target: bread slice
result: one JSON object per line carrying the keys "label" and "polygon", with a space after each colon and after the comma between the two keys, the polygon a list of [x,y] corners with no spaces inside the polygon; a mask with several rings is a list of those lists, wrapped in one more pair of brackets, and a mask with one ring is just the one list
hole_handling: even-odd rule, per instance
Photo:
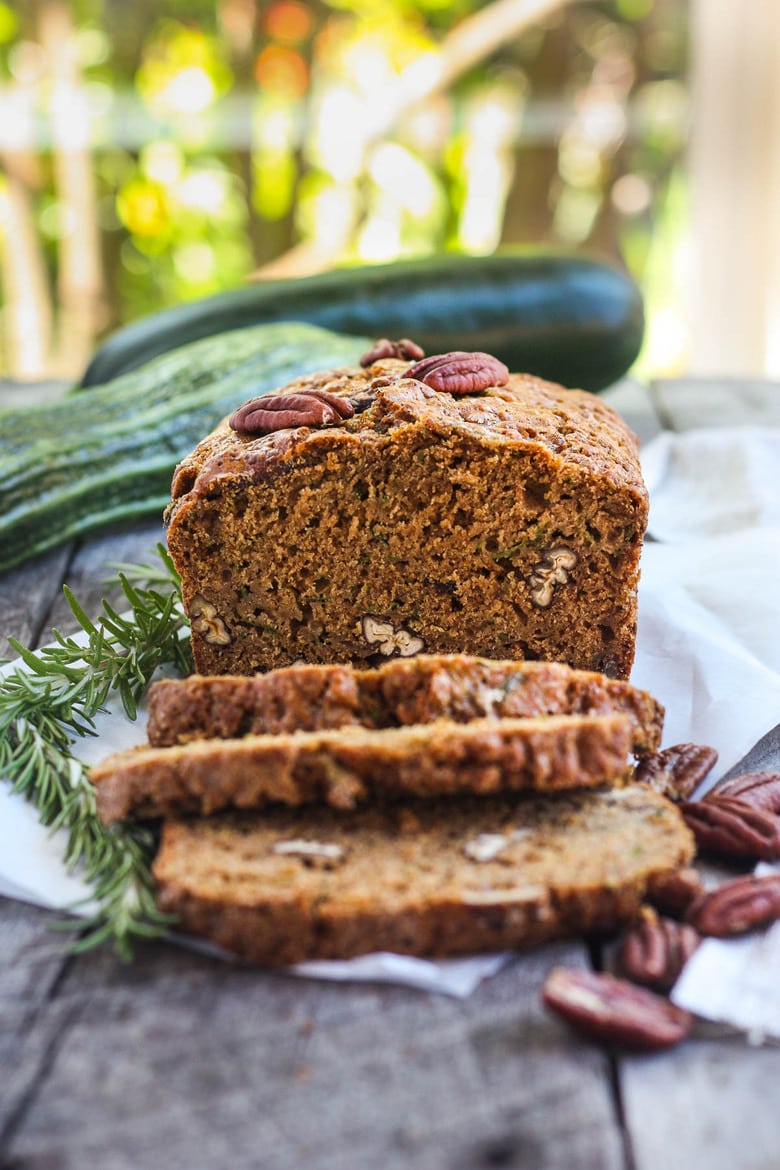
{"label": "bread slice", "polygon": [[380,949],[423,956],[455,955],[543,943],[560,937],[612,933],[636,918],[648,885],[684,866],[693,856],[693,840],[676,807],[647,787],[631,786],[618,789],[542,796],[499,796],[421,801],[365,809],[350,814],[322,808],[281,809],[165,823],[154,869],[160,908],[178,916],[182,930],[205,937],[257,964],[278,966],[315,958],[345,958]]}
{"label": "bread slice", "polygon": [[357,727],[226,740],[204,740],[167,748],[139,748],[113,755],[90,771],[97,790],[97,810],[104,824],[129,816],[158,817],[177,812],[211,813],[225,807],[256,808],[275,801],[291,805],[320,801],[345,809],[375,797],[424,796],[534,788],[552,790],[624,780],[631,739],[629,720],[622,714],[598,716],[563,716],[534,719],[480,719],[462,725],[446,720],[395,729],[374,730]]}
{"label": "bread slice", "polygon": [[233,738],[249,734],[278,734],[302,730],[313,731],[352,725],[381,728],[427,723],[442,717],[462,722],[485,717],[533,717],[543,715],[625,713],[632,724],[632,750],[639,756],[659,750],[665,710],[651,695],[628,684],[594,672],[574,670],[560,663],[501,661],[456,654],[428,655],[389,660],[375,669],[356,669],[348,665],[297,665],[254,676],[199,676],[155,682],[149,692],[148,742],[156,746],[169,746],[199,738]]}

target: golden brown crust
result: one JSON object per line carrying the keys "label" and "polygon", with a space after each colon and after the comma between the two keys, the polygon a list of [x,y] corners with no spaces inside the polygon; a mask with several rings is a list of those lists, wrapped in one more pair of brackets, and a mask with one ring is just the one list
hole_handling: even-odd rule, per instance
{"label": "golden brown crust", "polygon": [[298,665],[255,676],[193,676],[180,680],[160,680],[149,691],[148,738],[152,746],[169,746],[195,739],[234,738],[249,734],[272,734],[319,730],[354,725],[377,728],[429,723],[439,717],[464,722],[480,717],[523,718],[546,715],[626,713],[632,724],[632,751],[639,755],[656,752],[660,746],[664,709],[649,693],[594,672],[576,671],[558,663],[498,661],[463,655],[420,655],[413,658],[390,659],[375,669],[358,670],[346,665]]}
{"label": "golden brown crust", "polygon": [[182,578],[184,603],[192,620],[195,661],[201,674],[247,674],[296,662],[372,662],[384,655],[463,652],[495,658],[544,659],[627,679],[633,659],[640,549],[647,521],[647,494],[641,477],[635,437],[610,407],[594,396],[553,386],[528,375],[513,375],[507,385],[457,397],[402,376],[408,364],[389,359],[370,368],[330,371],[297,379],[290,389],[318,388],[349,399],[355,414],[333,426],[288,428],[257,437],[239,435],[223,423],[177,468],[169,514],[169,548]]}
{"label": "golden brown crust", "polygon": [[554,716],[537,719],[474,720],[464,725],[441,719],[429,724],[377,731],[358,727],[283,735],[248,736],[238,740],[202,740],[167,748],[140,748],[116,754],[90,770],[90,777],[97,789],[98,814],[105,824],[128,816],[157,817],[179,812],[212,812],[226,807],[257,808],[276,801],[291,805],[319,801],[340,808],[352,808],[365,801],[409,795],[428,796],[466,792],[484,793],[531,788],[553,790],[619,781],[625,777],[631,740],[630,723],[623,714],[596,716]]}
{"label": "golden brown crust", "polygon": [[[638,440],[612,408],[592,394],[551,384],[528,374],[513,374],[506,385],[464,397],[438,392],[416,380],[403,378],[375,389],[371,387],[378,371],[403,372],[410,364],[388,359],[366,369],[348,368],[303,375],[284,388],[285,394],[308,389],[323,389],[358,405],[354,418],[342,422],[336,431],[341,442],[374,443],[378,437],[402,425],[422,426],[430,433],[462,433],[487,446],[542,450],[551,466],[562,471],[568,463],[587,469],[588,474],[616,487],[645,491],[637,466]],[[327,447],[334,432],[302,427],[255,437],[235,432],[225,419],[178,467],[173,483],[172,517],[188,503],[183,497],[208,495],[232,487],[263,482],[279,464],[301,457],[310,445]]]}
{"label": "golden brown crust", "polygon": [[327,809],[278,810],[165,824],[154,871],[161,909],[180,915],[180,926],[258,964],[279,966],[313,958],[344,958],[379,949],[425,956],[444,956],[532,945],[563,937],[614,932],[637,917],[647,886],[688,863],[693,854],[693,841],[676,807],[652,791],[634,786],[615,791],[579,792],[554,797],[490,797],[410,803],[344,815]]}

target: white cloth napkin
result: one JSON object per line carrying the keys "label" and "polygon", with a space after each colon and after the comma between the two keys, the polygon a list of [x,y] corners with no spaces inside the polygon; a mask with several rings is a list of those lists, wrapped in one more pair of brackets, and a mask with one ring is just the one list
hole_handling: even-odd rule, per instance
{"label": "white cloth napkin", "polygon": [[[714,745],[721,756],[713,780],[737,763],[753,744],[780,722],[780,430],[769,428],[697,430],[678,435],[664,433],[643,450],[643,467],[651,496],[649,538],[643,553],[637,657],[631,681],[655,694],[667,709],[664,743],[695,742]],[[75,876],[66,876],[61,863],[62,845],[37,824],[34,811],[0,785],[0,893],[60,909],[70,904],[81,888]],[[509,958],[505,954],[433,964],[398,956],[380,955],[338,964],[304,964],[300,973],[322,977],[390,981],[465,996]],[[736,1006],[745,972],[736,958],[727,964],[718,955],[725,946],[729,955],[750,951],[749,972],[755,986],[779,945],[759,935],[739,943],[706,943],[700,948],[679,992],[694,1011],[738,1023]],[[99,739],[80,742],[76,753],[90,761],[144,738],[144,716],[132,725],[117,711],[102,719]],[[780,983],[775,979],[756,1000],[761,1008],[750,1026],[780,1035]]]}
{"label": "white cloth napkin", "polygon": [[[727,430],[693,430],[680,435],[664,433],[643,451],[643,472],[652,497],[648,534],[658,542],[645,545],[640,596],[640,645],[632,681],[655,691],[667,706],[664,743],[691,741],[711,744],[719,749],[719,767],[702,785],[702,792],[739,761],[757,741],[780,723],[780,429],[747,427]],[[780,921],[768,930],[729,940],[706,939],[692,957],[671,994],[675,1002],[701,1016],[743,1029],[754,1042],[780,1037]],[[756,872],[772,872],[774,867],[760,864]],[[654,682],[663,676],[663,689]],[[780,755],[772,766],[780,769]]]}

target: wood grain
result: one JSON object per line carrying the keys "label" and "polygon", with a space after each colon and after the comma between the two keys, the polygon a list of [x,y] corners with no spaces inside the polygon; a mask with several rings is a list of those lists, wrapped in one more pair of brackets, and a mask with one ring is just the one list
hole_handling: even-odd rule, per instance
{"label": "wood grain", "polygon": [[73,964],[37,1024],[51,1039],[38,1090],[28,1091],[25,1111],[16,1121],[2,1165],[35,1166],[40,1158],[61,1158],[53,1165],[172,1168],[229,1164],[235,1169],[309,1167],[344,1170],[515,1166],[538,1170],[617,1170],[624,1165],[620,1136],[614,1120],[606,1057],[595,1048],[579,1044],[539,1007],[538,989],[551,962],[583,962],[581,948],[557,947],[520,959],[465,1002],[393,987],[332,984],[274,976],[157,946],[146,948],[131,969],[119,969],[108,954],[91,955]]}

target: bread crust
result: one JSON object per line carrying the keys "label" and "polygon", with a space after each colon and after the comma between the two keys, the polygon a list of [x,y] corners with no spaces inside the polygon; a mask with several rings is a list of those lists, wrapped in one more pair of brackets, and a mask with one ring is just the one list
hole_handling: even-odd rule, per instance
{"label": "bread crust", "polygon": [[360,669],[345,665],[298,665],[255,676],[195,676],[157,681],[149,691],[148,738],[152,746],[170,746],[196,739],[239,737],[248,734],[275,734],[353,726],[385,728],[428,723],[443,717],[462,723],[479,718],[523,718],[547,715],[624,713],[632,725],[632,751],[639,757],[659,750],[665,709],[647,692],[594,672],[576,671],[557,663],[498,661],[463,655],[420,655],[413,658],[390,659],[375,669]]}

